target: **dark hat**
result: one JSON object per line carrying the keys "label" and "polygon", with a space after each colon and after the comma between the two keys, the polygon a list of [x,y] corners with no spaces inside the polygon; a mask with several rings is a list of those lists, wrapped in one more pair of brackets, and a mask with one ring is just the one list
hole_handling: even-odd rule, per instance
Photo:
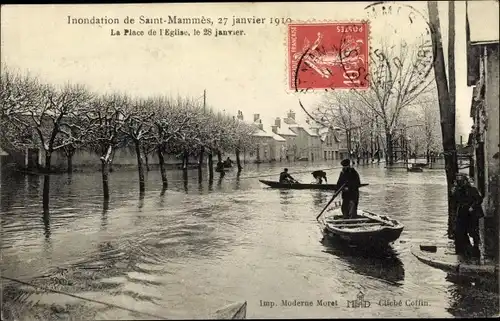
{"label": "dark hat", "polygon": [[341,165],[344,166],[348,166],[350,165],[350,161],[349,159],[345,159],[341,161]]}

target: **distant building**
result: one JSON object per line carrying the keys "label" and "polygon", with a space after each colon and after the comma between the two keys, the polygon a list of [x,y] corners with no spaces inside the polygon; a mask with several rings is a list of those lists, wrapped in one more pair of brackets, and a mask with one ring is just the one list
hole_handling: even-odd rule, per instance
{"label": "distant building", "polygon": [[287,118],[285,118],[284,122],[288,128],[290,130],[297,135],[295,141],[295,156],[294,154],[296,160],[317,161],[322,159],[322,149],[321,140],[318,132],[318,128],[309,124],[299,124],[295,118],[295,113],[291,109],[287,114]]}
{"label": "distant building", "polygon": [[340,130],[336,128],[328,127],[324,127],[319,129],[319,133],[322,144],[323,156],[324,160],[338,160],[342,158],[342,154],[340,152],[341,146],[341,142],[339,138],[340,136],[339,134]]}
{"label": "distant building", "polygon": [[284,148],[283,155],[284,153],[284,159],[288,161],[294,161],[296,153],[297,147],[296,140],[297,134],[290,129],[287,124],[283,124],[279,117],[275,119],[275,123],[272,127],[272,131],[277,134],[281,137],[285,139]]}
{"label": "distant building", "polygon": [[475,184],[484,197],[483,205],[485,214],[484,223],[484,240],[486,255],[495,257],[498,261],[499,247],[499,223],[500,199],[499,176],[500,167],[499,162],[499,151],[500,147],[499,136],[500,129],[499,100],[499,33],[498,28],[484,28],[485,22],[482,13],[486,14],[497,21],[488,20],[491,25],[498,25],[498,2],[492,1],[467,1],[466,20],[468,85],[474,87],[470,115],[474,121],[469,141],[474,151],[474,172]]}

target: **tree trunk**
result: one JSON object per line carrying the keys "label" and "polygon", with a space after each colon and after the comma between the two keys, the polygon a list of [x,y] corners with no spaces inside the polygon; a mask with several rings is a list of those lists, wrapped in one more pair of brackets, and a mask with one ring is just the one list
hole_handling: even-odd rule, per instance
{"label": "tree trunk", "polygon": [[455,227],[456,205],[454,200],[451,196],[451,191],[458,169],[456,155],[455,132],[455,107],[450,100],[450,94],[448,90],[448,83],[446,77],[446,72],[442,42],[441,38],[438,8],[436,1],[428,1],[429,19],[432,31],[432,42],[435,49],[434,68],[435,78],[437,86],[440,111],[442,138],[444,153],[446,175],[447,179],[448,195],[448,238],[453,239],[455,232]]}
{"label": "tree trunk", "polygon": [[145,158],[146,171],[149,172],[150,170],[149,161],[149,157],[147,151],[143,149],[144,158]]}
{"label": "tree trunk", "polygon": [[205,152],[205,148],[201,146],[200,151],[198,163],[198,170],[201,171],[202,171],[203,167],[204,157]]}
{"label": "tree trunk", "polygon": [[203,176],[202,172],[204,159],[205,149],[204,147],[201,147],[198,161],[198,180],[200,184],[203,180]]}
{"label": "tree trunk", "polygon": [[235,152],[236,156],[236,160],[238,171],[239,172],[241,172],[242,168],[243,168],[241,164],[240,153],[240,151],[238,147]]}
{"label": "tree trunk", "polygon": [[108,162],[109,170],[110,173],[113,172],[113,163],[116,150],[114,148],[111,153],[111,156]]}
{"label": "tree trunk", "polygon": [[189,156],[188,152],[185,150],[184,149],[183,156],[183,170],[186,171],[187,171],[188,168]]}
{"label": "tree trunk", "polygon": [[163,151],[161,146],[157,146],[157,151],[159,163],[160,170],[162,181],[163,187],[165,190],[168,186],[168,183],[165,166],[164,160],[164,156]]}
{"label": "tree trunk", "polygon": [[392,135],[389,130],[386,130],[386,147],[387,145],[386,159],[388,163],[388,165],[392,165],[394,164],[393,145]]}
{"label": "tree trunk", "polygon": [[145,184],[144,169],[143,167],[141,154],[140,141],[134,141],[136,154],[137,160],[137,166],[139,177],[139,191],[141,194],[145,192]]}
{"label": "tree trunk", "polygon": [[51,156],[52,152],[48,151],[45,151],[45,173],[44,177],[43,194],[43,209],[44,213],[49,211],[49,204],[50,186],[50,182],[51,160]]}
{"label": "tree trunk", "polygon": [[101,159],[102,182],[103,184],[103,190],[104,200],[108,200],[110,196],[109,193],[109,163],[106,161]]}
{"label": "tree trunk", "polygon": [[208,154],[208,158],[209,174],[209,180],[213,180],[214,171],[213,164],[213,155],[211,150]]}
{"label": "tree trunk", "polygon": [[222,155],[220,150],[218,150],[217,153],[217,158],[219,163],[222,162]]}
{"label": "tree trunk", "polygon": [[68,174],[72,174],[73,172],[73,157],[75,153],[76,149],[71,149],[67,154],[67,172]]}

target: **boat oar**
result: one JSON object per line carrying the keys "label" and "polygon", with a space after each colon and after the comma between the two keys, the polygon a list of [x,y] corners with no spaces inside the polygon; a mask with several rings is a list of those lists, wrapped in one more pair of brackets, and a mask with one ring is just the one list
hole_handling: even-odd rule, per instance
{"label": "boat oar", "polygon": [[332,197],[330,201],[327,204],[316,218],[317,222],[319,218],[330,205],[334,200],[341,192],[347,183],[344,183],[335,193]]}

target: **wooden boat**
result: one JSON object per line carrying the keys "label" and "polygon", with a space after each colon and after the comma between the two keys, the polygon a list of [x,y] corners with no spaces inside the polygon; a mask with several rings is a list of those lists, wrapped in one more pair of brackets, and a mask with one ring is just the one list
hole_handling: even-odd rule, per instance
{"label": "wooden boat", "polygon": [[220,319],[218,320],[225,319],[246,319],[247,307],[247,302],[245,301],[243,302],[236,302],[228,305],[216,311],[210,318],[211,319]]}
{"label": "wooden boat", "polygon": [[324,217],[320,220],[323,234],[328,237],[338,237],[348,242],[369,245],[379,245],[384,246],[393,242],[399,238],[404,228],[402,224],[395,220],[366,211],[358,209],[357,218],[344,219],[340,208],[336,208],[332,210],[332,215]]}
{"label": "wooden boat", "polygon": [[[316,184],[310,183],[312,184],[296,183],[281,183],[276,181],[260,180],[258,180],[262,183],[272,188],[289,189],[309,189],[332,190],[337,190],[337,185],[335,184]],[[369,185],[368,183],[364,183],[366,184],[361,184],[361,187]]]}

